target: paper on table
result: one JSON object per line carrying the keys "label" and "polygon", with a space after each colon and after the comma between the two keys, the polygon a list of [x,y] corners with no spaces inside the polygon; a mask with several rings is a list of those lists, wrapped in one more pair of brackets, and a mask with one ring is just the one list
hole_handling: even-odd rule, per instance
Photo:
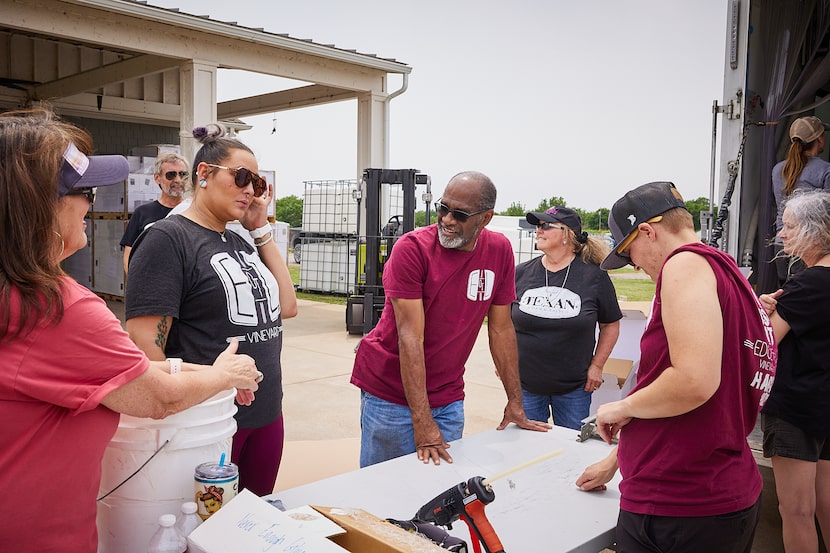
{"label": "paper on table", "polygon": [[308,505],[305,505],[294,509],[284,511],[284,514],[293,520],[298,524],[299,528],[310,535],[325,537],[346,533],[344,529]]}
{"label": "paper on table", "polygon": [[188,543],[202,553],[237,553],[241,551],[260,551],[270,553],[342,553],[347,551],[319,534],[302,527],[288,515],[274,507],[248,490],[243,490],[191,533],[188,538]]}

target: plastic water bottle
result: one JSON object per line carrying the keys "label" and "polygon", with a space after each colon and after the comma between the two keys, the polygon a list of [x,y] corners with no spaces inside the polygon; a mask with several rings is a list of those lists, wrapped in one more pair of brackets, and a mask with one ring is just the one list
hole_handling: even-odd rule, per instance
{"label": "plastic water bottle", "polygon": [[148,553],[183,553],[184,549],[181,544],[180,537],[175,527],[176,517],[174,514],[164,514],[159,517],[159,523],[160,527],[152,537],[149,546]]}
{"label": "plastic water bottle", "polygon": [[182,551],[187,551],[187,536],[201,524],[202,520],[197,514],[197,504],[194,502],[186,502],[181,505],[181,514],[174,525],[180,536],[182,547]]}

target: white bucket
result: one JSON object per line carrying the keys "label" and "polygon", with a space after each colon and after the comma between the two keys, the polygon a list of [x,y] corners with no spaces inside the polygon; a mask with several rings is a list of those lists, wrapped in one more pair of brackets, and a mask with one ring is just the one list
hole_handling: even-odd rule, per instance
{"label": "white bucket", "polygon": [[146,553],[151,537],[157,529],[159,516],[166,513],[179,515],[182,502],[194,501],[194,470],[197,465],[209,461],[218,462],[223,452],[230,461],[232,437],[236,430],[235,389],[222,392],[202,403],[161,420],[139,418],[122,415],[118,428],[103,457],[101,483],[99,497],[111,491],[147,462],[145,466],[115,491],[98,502],[97,521],[99,542],[98,553]]}

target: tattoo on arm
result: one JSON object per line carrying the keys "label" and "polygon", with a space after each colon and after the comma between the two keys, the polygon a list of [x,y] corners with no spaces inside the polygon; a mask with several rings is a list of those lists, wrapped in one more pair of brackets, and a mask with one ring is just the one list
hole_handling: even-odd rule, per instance
{"label": "tattoo on arm", "polygon": [[162,316],[157,326],[157,334],[154,342],[156,346],[160,348],[163,353],[166,347],[167,338],[169,331],[169,325],[167,316]]}

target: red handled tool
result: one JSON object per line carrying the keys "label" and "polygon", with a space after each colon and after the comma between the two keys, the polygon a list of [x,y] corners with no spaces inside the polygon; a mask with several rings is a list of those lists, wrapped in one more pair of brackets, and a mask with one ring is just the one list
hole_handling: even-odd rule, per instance
{"label": "red handled tool", "polygon": [[439,526],[445,526],[451,530],[452,524],[460,518],[469,526],[471,536],[475,538],[472,543],[474,552],[481,553],[479,542],[483,545],[486,553],[503,553],[504,549],[492,526],[486,516],[484,506],[495,499],[495,495],[488,483],[484,485],[484,477],[477,476],[459,484],[442,493],[419,509],[414,520],[432,523]]}
{"label": "red handled tool", "polygon": [[427,522],[452,529],[452,524],[460,518],[468,525],[473,542],[473,552],[482,553],[479,541],[483,545],[485,553],[504,553],[504,548],[494,529],[485,514],[485,506],[495,500],[495,495],[490,484],[496,480],[544,460],[560,455],[564,451],[560,449],[545,454],[487,479],[477,476],[450,488],[433,499],[419,509],[413,521],[420,522]]}

